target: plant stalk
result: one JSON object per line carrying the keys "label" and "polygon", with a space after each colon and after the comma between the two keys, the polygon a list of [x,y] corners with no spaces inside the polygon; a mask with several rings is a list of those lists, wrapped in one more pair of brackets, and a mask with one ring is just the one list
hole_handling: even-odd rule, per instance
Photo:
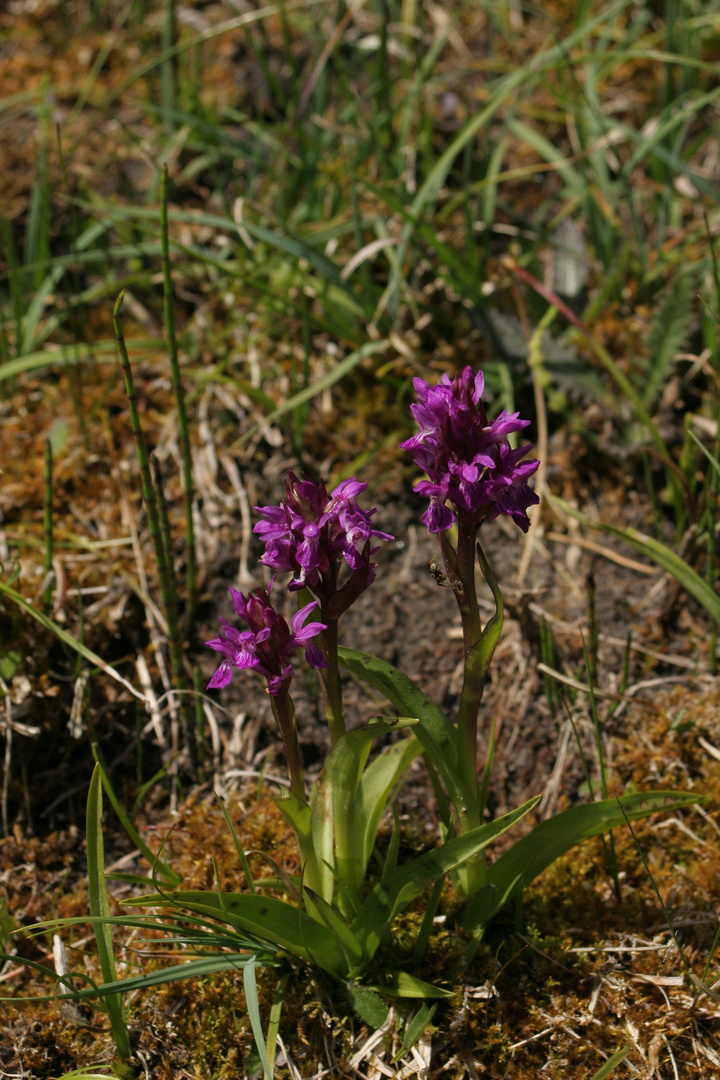
{"label": "plant stalk", "polygon": [[[156,495],[152,481],[146,443],[140,422],[131,368],[119,318],[124,295],[123,289],[117,298],[113,312],[113,325],[124,375],[132,428],[140,467],[141,485],[160,588],[163,608],[168,628],[168,644],[175,688],[179,691],[187,691],[189,687],[185,672],[182,647],[179,630],[174,587],[168,563],[168,556],[163,539]],[[187,746],[193,763],[195,759],[192,725],[193,721],[188,695],[181,693],[180,714]]]}
{"label": "plant stalk", "polygon": [[161,176],[161,241],[164,305],[164,317],[168,342],[171,376],[178,414],[178,421],[183,478],[186,534],[186,561],[187,621],[191,622],[195,612],[197,596],[197,568],[193,514],[193,495],[192,456],[186,408],[181,379],[175,330],[172,282],[169,252],[168,207],[168,176],[167,165],[163,164]]}
{"label": "plant stalk", "polygon": [[342,693],[338,660],[338,619],[331,616],[321,609],[321,620],[326,623],[327,628],[323,633],[324,653],[329,667],[320,670],[321,681],[324,689],[324,699],[326,718],[329,730],[331,747],[334,747],[338,740],[346,731]]}
{"label": "plant stalk", "polygon": [[53,587],[53,508],[52,491],[53,469],[52,446],[48,437],[45,448],[44,489],[44,536],[45,542],[43,571],[47,584],[44,591],[42,603],[44,612],[48,612],[51,606]]}
{"label": "plant stalk", "polygon": [[294,705],[289,695],[286,691],[278,695],[271,695],[273,712],[281,732],[285,749],[289,777],[291,784],[291,792],[302,801],[306,801],[303,767],[297,732]]}

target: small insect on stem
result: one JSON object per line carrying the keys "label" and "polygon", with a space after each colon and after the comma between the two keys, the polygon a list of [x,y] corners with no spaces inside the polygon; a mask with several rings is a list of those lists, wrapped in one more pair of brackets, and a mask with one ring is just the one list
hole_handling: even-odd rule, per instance
{"label": "small insect on stem", "polygon": [[[437,585],[444,587],[453,587],[452,582],[447,579],[441,564],[437,557],[433,557],[429,566],[429,572],[435,581]],[[463,587],[461,582],[457,580],[456,587],[456,591],[463,593]]]}
{"label": "small insect on stem", "polygon": [[429,566],[429,571],[437,585],[444,587],[452,587],[451,582],[447,579],[440,561],[437,557],[433,557]]}
{"label": "small insect on stem", "polygon": [[449,582],[447,582],[445,574],[438,561],[434,556],[429,565],[429,572],[437,585],[449,587]]}

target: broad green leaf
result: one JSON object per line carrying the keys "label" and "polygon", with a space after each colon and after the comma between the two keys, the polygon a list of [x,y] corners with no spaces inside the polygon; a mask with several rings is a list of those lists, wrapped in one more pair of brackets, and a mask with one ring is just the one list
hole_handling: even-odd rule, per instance
{"label": "broad green leaf", "polygon": [[306,883],[320,893],[326,901],[332,902],[335,880],[334,824],[332,794],[322,774],[312,788],[310,798],[311,820],[311,831],[317,867],[317,876],[321,886],[320,889],[308,879]]}
{"label": "broad green leaf", "polygon": [[399,868],[374,887],[352,924],[352,928],[370,958],[374,955],[395,916],[438,879],[477,854],[529,812],[539,802],[539,797],[535,797],[510,813],[490,823],[483,825],[449,841],[440,847],[417,858]]}
{"label": "broad green leaf", "polygon": [[564,501],[554,496],[549,497],[567,515],[574,518],[586,526],[616,537],[626,542],[675,577],[679,584],[702,605],[714,621],[720,623],[720,598],[707,582],[701,578],[691,566],[664,544],[639,532],[632,528],[625,530],[606,524],[593,521]]}
{"label": "broad green leaf", "polygon": [[[86,830],[88,873],[88,892],[90,912],[93,917],[104,920],[110,917],[110,905],[104,871],[104,846],[102,832],[102,788],[100,768],[96,765],[91,778],[87,801]],[[108,1003],[108,1013],[117,1050],[121,1058],[128,1059],[132,1053],[126,1019],[123,998],[113,996]],[[97,922],[94,928],[103,980],[108,983],[117,981],[114,957],[111,926],[104,922]]]}
{"label": "broad green leaf", "polygon": [[367,683],[382,693],[401,714],[416,717],[419,723],[415,733],[440,776],[457,811],[466,805],[468,798],[458,778],[456,729],[441,710],[428,699],[410,678],[396,668],[374,656],[341,646],[338,650],[339,661],[354,677]]}
{"label": "broad green leaf", "polygon": [[477,932],[512,899],[521,897],[527,885],[558,858],[585,840],[624,824],[626,819],[633,821],[641,819],[655,812],[680,808],[704,801],[704,797],[691,792],[650,791],[576,806],[540,823],[489,867],[488,874],[488,887],[469,902],[463,926],[471,932]]}
{"label": "broad green leaf", "polygon": [[303,873],[307,884],[313,889],[322,893],[322,881],[319,874],[313,839],[312,826],[312,815],[310,805],[290,791],[283,791],[279,796],[273,796],[273,800],[294,831],[299,845],[303,862]]}
{"label": "broad green leaf", "polygon": [[[356,814],[359,809],[362,815],[363,805],[358,799],[360,782],[372,744],[376,738],[418,723],[414,718],[401,717],[396,719],[376,721],[347,732],[340,737],[328,756],[323,771],[325,781],[331,794],[335,827],[335,848],[337,873],[354,899],[358,895],[362,882],[365,868],[364,855],[364,839],[367,825],[362,817]],[[375,829],[382,809],[382,805],[378,812]],[[374,812],[375,807],[371,806],[369,811]]]}
{"label": "broad green leaf", "polygon": [[229,919],[233,926],[277,946],[341,979],[348,975],[344,953],[336,937],[322,924],[298,908],[276,898],[252,894],[224,893],[222,906],[216,892],[191,890],[174,892],[166,895],[154,894],[132,899],[131,906],[166,907],[170,905],[219,919]]}
{"label": "broad green leaf", "polygon": [[418,739],[412,735],[383,749],[382,753],[364,769],[356,794],[356,838],[361,839],[362,851],[362,874],[364,875],[375,843],[379,823],[388,800],[393,789],[414,759],[422,752],[422,747]]}
{"label": "broad green leaf", "polygon": [[346,959],[349,977],[354,977],[364,966],[364,958],[362,946],[355,935],[336,908],[306,886],[305,891],[316,908],[320,916],[327,927],[336,938],[344,952]]}
{"label": "broad green leaf", "polygon": [[391,1060],[391,1064],[398,1062],[410,1051],[420,1038],[431,1021],[437,1007],[437,1003],[431,1005],[424,1000],[419,1009],[406,1024],[402,1043],[399,1052]]}
{"label": "broad green leaf", "polygon": [[93,1072],[92,1066],[86,1068],[74,1069],[70,1072],[64,1072],[63,1076],[56,1079],[58,1080],[111,1080],[115,1072]]}
{"label": "broad green leaf", "polygon": [[387,1019],[389,1011],[389,1007],[375,991],[365,986],[348,985],[346,989],[349,1002],[354,1010],[362,1020],[375,1030],[380,1029]]}

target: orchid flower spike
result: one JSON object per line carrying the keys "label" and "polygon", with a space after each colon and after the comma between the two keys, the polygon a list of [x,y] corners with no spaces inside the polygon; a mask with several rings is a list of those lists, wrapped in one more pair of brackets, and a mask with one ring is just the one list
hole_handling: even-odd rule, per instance
{"label": "orchid flower spike", "polygon": [[531,423],[503,410],[491,424],[482,401],[485,377],[468,366],[452,380],[446,373],[435,387],[418,377],[412,381],[418,400],[410,407],[420,431],[399,446],[410,451],[416,464],[427,474],[428,480],[419,481],[414,490],[430,499],[430,504],[422,519],[432,534],[447,530],[455,522],[458,511],[465,513],[479,525],[502,514],[509,515],[525,533],[529,529],[528,507],[539,502],[538,496],[529,488],[527,481],[540,465],[537,460],[522,460],[533,447],[527,445],[512,449],[508,442],[508,435],[523,429]]}
{"label": "orchid flower spike", "polygon": [[223,660],[208,685],[208,689],[225,687],[231,680],[233,668],[255,670],[266,678],[268,693],[277,696],[286,693],[293,673],[290,655],[294,651],[304,646],[306,660],[314,669],[327,666],[321,650],[310,640],[327,628],[320,621],[303,624],[310,611],[316,607],[318,601],[313,601],[303,607],[291,618],[289,627],[284,618],[276,612],[269,600],[272,582],[267,590],[260,590],[246,597],[240,592],[230,586],[235,613],[248,624],[249,630],[241,631],[221,617],[222,631],[220,637],[207,642],[207,646],[222,654]]}
{"label": "orchid flower spike", "polygon": [[371,547],[373,537],[386,542],[394,537],[374,528],[372,520],[375,510],[364,510],[357,505],[356,499],[368,485],[353,478],[344,481],[328,493],[323,480],[316,484],[308,480],[301,480],[291,471],[285,481],[286,498],[277,506],[259,506],[255,508],[261,519],[253,528],[265,545],[265,551],[260,561],[276,572],[291,572],[293,576],[287,587],[293,592],[306,587],[325,602],[329,602],[338,590],[340,572],[344,562],[351,570],[350,581],[343,585],[345,609],[374,579],[375,564],[370,559],[379,547]]}

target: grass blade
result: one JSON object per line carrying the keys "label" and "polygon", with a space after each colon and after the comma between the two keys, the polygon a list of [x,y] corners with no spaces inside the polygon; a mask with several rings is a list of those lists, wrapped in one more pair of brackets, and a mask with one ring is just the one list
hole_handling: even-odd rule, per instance
{"label": "grass blade", "polygon": [[[161,238],[165,326],[168,342],[172,384],[177,407],[182,465],[185,509],[187,621],[191,622],[194,616],[196,601],[196,557],[193,515],[193,495],[192,456],[187,415],[178,358],[178,351],[175,330],[172,281],[169,252],[168,219],[168,169],[164,163],[161,175]],[[168,4],[168,21],[172,23],[172,4]]]}
{"label": "grass blade", "polygon": [[590,1080],[605,1080],[615,1068],[618,1065],[631,1053],[633,1048],[631,1044],[626,1044],[606,1061]]}
{"label": "grass blade", "polygon": [[114,668],[57,624],[8,585],[0,581],[0,594],[5,595],[34,618],[47,629],[54,633],[60,641],[72,648],[92,664],[120,683],[136,698],[145,702],[145,696],[137,691],[135,687],[118,673]]}
{"label": "grass blade", "polygon": [[[102,785],[99,765],[95,766],[92,776],[88,795],[86,825],[88,872],[88,894],[91,916],[108,919],[111,913],[104,872],[104,848],[101,823],[102,817]],[[113,996],[108,1001],[107,1007],[117,1052],[123,1060],[127,1060],[132,1054],[123,1001],[120,996]],[[117,983],[112,940],[112,931],[109,925],[96,923],[94,927],[103,979],[105,983]]]}
{"label": "grass blade", "polygon": [[550,495],[551,500],[566,514],[588,527],[608,533],[626,542],[675,577],[682,587],[700,603],[715,622],[720,622],[720,598],[707,582],[703,580],[689,564],[665,545],[654,539],[646,536],[633,528],[625,530],[604,523],[591,521],[586,515],[570,506],[566,501]]}
{"label": "grass blade", "polygon": [[97,750],[93,746],[93,752],[96,762],[96,770],[99,774],[102,784],[115,811],[133,844],[137,847],[155,873],[160,875],[172,887],[176,887],[181,882],[181,878],[171,867],[152,852],[143,840],[118,801],[106,772],[98,758]]}
{"label": "grass blade", "polygon": [[265,1041],[262,1028],[255,972],[256,964],[254,959],[243,967],[243,983],[249,1017],[255,1042],[263,1068],[265,1080],[273,1080],[273,1074],[268,1059]]}

